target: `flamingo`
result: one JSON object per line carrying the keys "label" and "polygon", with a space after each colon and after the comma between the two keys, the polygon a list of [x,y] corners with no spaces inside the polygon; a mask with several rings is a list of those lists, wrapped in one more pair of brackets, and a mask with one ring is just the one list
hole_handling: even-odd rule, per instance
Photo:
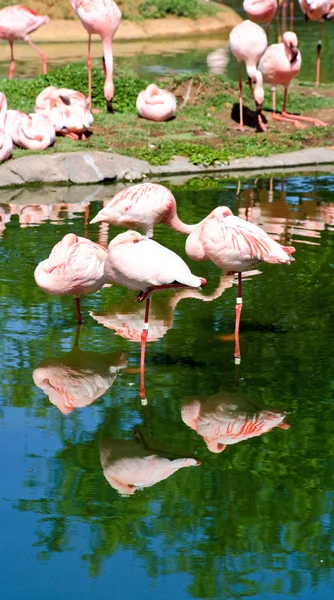
{"label": "flamingo", "polygon": [[37,150],[43,150],[47,148],[55,142],[55,130],[48,117],[32,113],[28,115],[22,111],[14,110],[6,110],[5,129],[10,136],[14,144],[24,149]]}
{"label": "flamingo", "polygon": [[294,247],[281,246],[259,227],[234,215],[228,207],[221,206],[213,210],[208,216],[188,237],[186,243],[186,254],[195,261],[210,260],[224,271],[238,273],[238,295],[235,308],[236,312],[235,337],[236,341],[235,358],[240,360],[240,352],[238,335],[242,305],[242,273],[251,269],[263,262],[275,264],[288,264],[295,259],[291,256],[295,251]]}
{"label": "flamingo", "polygon": [[[298,121],[305,121],[313,124],[317,126],[325,126],[328,124],[316,118],[290,114],[286,113],[286,108],[288,88],[293,78],[297,76],[301,67],[301,55],[298,49],[298,40],[295,32],[285,32],[283,35],[283,42],[269,46],[261,58],[258,67],[262,73],[264,82],[272,85],[273,96],[272,97],[273,111],[272,116],[274,120],[291,122],[297,127],[303,127]],[[276,85],[284,85],[284,93],[283,110],[281,115],[276,114]]]}
{"label": "flamingo", "polygon": [[140,92],[137,98],[136,105],[137,111],[140,117],[148,120],[159,121],[166,121],[170,119],[175,115],[176,109],[176,98],[173,93],[165,89],[161,89],[155,84],[149,84],[146,89]]}
{"label": "flamingo", "polygon": [[[243,115],[242,88],[242,78],[241,61],[245,62],[249,85],[255,101],[257,117],[257,130],[266,132],[266,128],[262,121],[261,114],[264,97],[263,80],[262,74],[257,68],[257,64],[266,49],[268,44],[266,35],[263,29],[258,25],[249,20],[245,20],[233,28],[230,34],[229,41],[231,51],[237,60],[238,64],[239,97],[240,117],[240,122],[239,129],[244,132]],[[252,82],[256,82],[253,91]]]}
{"label": "flamingo", "polygon": [[92,64],[90,52],[91,40],[91,35],[96,34],[101,37],[103,46],[105,75],[104,94],[106,100],[108,112],[113,112],[112,102],[114,94],[113,69],[112,40],[120,24],[122,14],[117,5],[113,0],[69,0],[72,6],[88,33],[88,56],[87,60],[88,72],[88,78],[89,108],[92,108]]}
{"label": "flamingo", "polygon": [[102,222],[107,222],[119,226],[123,226],[131,229],[140,227],[146,236],[150,238],[153,236],[153,231],[156,224],[163,223],[167,225],[176,231],[187,234],[191,233],[198,224],[194,225],[189,225],[182,222],[177,215],[176,201],[171,191],[162,185],[154,183],[144,183],[131,186],[126,188],[117,193],[91,221],[91,224]]}
{"label": "flamingo", "polygon": [[291,426],[285,421],[286,413],[265,409],[258,410],[242,392],[220,392],[209,397],[192,398],[185,402],[181,410],[181,416],[184,423],[203,437],[209,451],[216,453],[222,452],[227,446],[267,433],[276,427],[286,430]]}
{"label": "flamingo", "polygon": [[272,20],[276,12],[277,8],[277,0],[244,0],[243,5],[243,9],[246,13],[248,18],[252,21],[258,24],[261,23],[265,23],[267,26],[267,37],[269,42],[269,27]]}
{"label": "flamingo", "polygon": [[11,156],[13,148],[13,144],[12,139],[5,129],[5,123],[7,108],[7,100],[5,95],[0,91],[0,163],[2,162]]}
{"label": "flamingo", "polygon": [[58,296],[73,295],[75,298],[77,314],[77,321],[80,325],[82,321],[80,307],[80,296],[83,294],[91,294],[97,292],[106,282],[104,275],[104,264],[108,254],[105,248],[87,239],[79,237],[72,233],[68,233],[54,247],[51,252],[49,258],[39,263],[34,272],[35,281],[40,288],[49,294]]}
{"label": "flamingo", "polygon": [[33,43],[29,38],[29,34],[50,21],[49,16],[39,16],[36,12],[25,6],[17,4],[17,5],[8,6],[0,10],[0,38],[8,40],[10,45],[11,57],[11,61],[9,73],[9,79],[13,78],[16,66],[15,63],[13,51],[13,43],[17,40],[24,40],[40,55],[43,65],[43,74],[47,74],[47,63],[46,56]]}
{"label": "flamingo", "polygon": [[51,120],[57,134],[77,140],[86,140],[85,132],[93,122],[93,116],[89,108],[89,102],[85,95],[78,91],[70,89],[64,88],[59,89],[54,86],[50,86],[46,88],[37,96],[35,104],[35,113],[41,114],[46,116]]}
{"label": "flamingo", "polygon": [[306,20],[316,21],[320,21],[319,30],[319,38],[317,48],[316,78],[316,87],[319,87],[320,77],[320,59],[322,43],[322,29],[324,20],[332,20],[334,17],[334,0],[298,0],[301,9],[304,15]]}
{"label": "flamingo", "polygon": [[79,324],[75,342],[71,351],[60,356],[43,359],[33,372],[33,378],[35,385],[41,389],[49,398],[50,402],[54,405],[64,414],[70,414],[74,409],[88,406],[105,393],[113,384],[120,370],[128,366],[125,354],[118,352],[110,354],[104,354],[93,352],[83,351],[78,348],[78,341],[80,330]]}

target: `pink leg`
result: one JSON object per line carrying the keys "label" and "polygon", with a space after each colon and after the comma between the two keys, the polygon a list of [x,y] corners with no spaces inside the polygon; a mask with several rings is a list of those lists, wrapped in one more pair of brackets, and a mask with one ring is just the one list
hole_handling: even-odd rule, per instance
{"label": "pink leg", "polygon": [[92,106],[92,70],[91,49],[91,35],[89,35],[88,42],[88,54],[87,58],[88,78],[88,97],[89,107],[91,110]]}
{"label": "pink leg", "polygon": [[291,115],[291,118],[286,118],[276,113],[276,88],[272,88],[272,116],[273,120],[279,121],[283,121],[288,122],[293,124],[298,128],[303,128],[303,125],[296,120],[293,120]]}
{"label": "pink leg", "polygon": [[[267,129],[262,119],[262,107],[255,102],[256,106],[257,120],[257,131],[259,132],[263,132],[267,131]],[[254,97],[252,80],[249,76],[248,79],[248,83],[252,96]]]}
{"label": "pink leg", "polygon": [[77,327],[76,332],[75,338],[73,346],[76,347],[78,347],[80,334],[81,326],[82,325],[78,323]]}
{"label": "pink leg", "polygon": [[239,130],[244,132],[245,128],[243,122],[243,112],[242,91],[242,66],[240,62],[238,64],[238,73],[239,93],[239,105],[240,119]]}
{"label": "pink leg", "polygon": [[320,82],[320,59],[322,43],[322,30],[323,22],[321,21],[320,20],[319,37],[317,48],[317,53],[316,72],[316,87],[318,87]]}
{"label": "pink leg", "polygon": [[80,299],[79,297],[75,297],[76,308],[77,318],[77,323],[80,325],[82,322],[82,320],[80,308]]}
{"label": "pink leg", "polygon": [[241,277],[242,277],[241,273],[238,273],[238,295],[235,310],[236,310],[235,333],[235,351],[234,355],[236,364],[239,364],[241,356],[240,355],[239,332],[240,318],[242,307],[242,286]]}
{"label": "pink leg", "polygon": [[26,36],[25,40],[39,55],[41,57],[43,65],[43,73],[44,75],[47,74],[47,60],[45,54],[41,52],[33,42],[27,37]]}
{"label": "pink leg", "polygon": [[141,349],[140,372],[140,395],[142,403],[145,406],[147,402],[145,387],[145,355],[146,345],[148,334],[149,319],[150,297],[146,298],[145,314],[143,328],[141,336]]}
{"label": "pink leg", "polygon": [[289,89],[285,88],[284,95],[284,100],[282,113],[281,113],[283,118],[292,119],[295,121],[303,121],[311,123],[315,125],[316,126],[326,126],[329,124],[315,118],[291,114],[286,112],[287,94],[288,90]]}
{"label": "pink leg", "polygon": [[294,2],[291,0],[290,1],[290,31],[293,31],[294,11]]}
{"label": "pink leg", "polygon": [[11,60],[9,74],[9,79],[12,79],[14,75],[16,65],[15,64],[14,56],[13,51],[13,42],[11,41],[9,41],[11,54]]}

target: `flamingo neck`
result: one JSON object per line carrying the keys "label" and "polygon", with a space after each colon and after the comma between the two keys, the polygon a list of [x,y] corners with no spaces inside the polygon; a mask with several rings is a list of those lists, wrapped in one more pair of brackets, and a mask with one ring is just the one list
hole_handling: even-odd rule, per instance
{"label": "flamingo neck", "polygon": [[113,70],[113,61],[112,46],[112,42],[111,38],[105,38],[102,40],[103,48],[104,60],[105,74],[104,95],[107,101],[111,101],[114,95]]}
{"label": "flamingo neck", "polygon": [[169,227],[175,231],[186,234],[190,234],[199,224],[198,223],[194,224],[187,224],[180,220],[176,212],[170,217],[170,218],[165,220],[165,222]]}

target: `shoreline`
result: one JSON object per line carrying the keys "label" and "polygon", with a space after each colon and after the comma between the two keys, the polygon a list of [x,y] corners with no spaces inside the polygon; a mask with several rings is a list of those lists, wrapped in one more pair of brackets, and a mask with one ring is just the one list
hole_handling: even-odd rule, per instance
{"label": "shoreline", "polygon": [[82,184],[111,183],[119,181],[137,182],[147,178],[157,179],[166,176],[201,175],[224,175],[241,176],[259,172],[264,173],[292,168],[307,167],[313,168],[319,165],[334,165],[334,149],[323,147],[319,147],[281,154],[274,154],[268,157],[251,157],[231,160],[229,164],[207,167],[190,163],[188,159],[181,157],[175,157],[166,165],[154,166],[143,160],[109,152],[75,152],[57,153],[49,155],[31,155],[7,161],[0,166],[0,188],[33,184]]}

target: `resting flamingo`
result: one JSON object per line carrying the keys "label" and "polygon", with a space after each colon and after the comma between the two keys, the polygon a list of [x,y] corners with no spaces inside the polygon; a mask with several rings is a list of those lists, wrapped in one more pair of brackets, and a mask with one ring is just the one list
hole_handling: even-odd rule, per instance
{"label": "resting flamingo", "polygon": [[149,84],[146,89],[140,92],[137,98],[136,106],[139,116],[145,119],[159,122],[160,121],[166,121],[170,119],[175,115],[176,109],[176,98],[173,93],[165,89],[161,89],[155,84]]}
{"label": "resting flamingo", "polygon": [[49,17],[45,16],[40,16],[34,11],[22,5],[17,4],[17,5],[8,6],[0,10],[0,39],[7,39],[10,45],[11,61],[9,75],[9,79],[13,78],[16,66],[15,63],[13,51],[13,43],[17,40],[25,40],[40,56],[43,63],[43,74],[47,74],[47,63],[45,54],[41,52],[29,38],[29,34],[36,30],[41,26],[49,22]]}
{"label": "resting flamingo", "polygon": [[147,237],[152,237],[154,228],[156,224],[163,223],[174,230],[182,233],[189,234],[197,225],[189,225],[182,222],[179,218],[177,214],[176,200],[170,190],[162,185],[149,182],[128,187],[117,193],[91,221],[91,224],[102,222],[110,223],[114,225],[126,227],[130,229],[141,228]]}
{"label": "resting flamingo", "polygon": [[294,259],[290,256],[295,252],[295,248],[291,247],[281,246],[259,227],[234,215],[228,207],[221,206],[214,209],[208,216],[188,237],[186,243],[186,252],[190,258],[196,261],[210,260],[223,270],[232,273],[238,273],[238,295],[236,305],[236,317],[235,332],[236,344],[235,357],[240,359],[240,352],[238,335],[239,331],[240,316],[242,307],[242,273],[264,262],[274,264],[289,264]]}
{"label": "resting flamingo", "polygon": [[[242,88],[242,61],[245,62],[249,85],[253,95],[255,103],[257,116],[257,129],[260,131],[266,131],[266,127],[263,123],[261,115],[264,97],[263,80],[262,73],[257,69],[257,64],[266,49],[268,44],[266,35],[263,29],[258,25],[249,20],[245,20],[233,28],[230,34],[229,41],[231,51],[237,60],[238,64],[239,98],[240,122],[239,129],[244,132],[243,113]],[[255,82],[254,91],[251,83]]]}
{"label": "resting flamingo", "polygon": [[[303,127],[298,121],[304,121],[319,126],[326,126],[326,123],[316,118],[297,115],[287,113],[286,109],[288,89],[291,82],[299,73],[301,66],[301,55],[298,49],[298,40],[295,32],[285,32],[283,35],[283,42],[269,46],[261,58],[258,67],[262,73],[264,82],[272,85],[273,94],[272,98],[273,110],[272,116],[274,120],[282,121],[286,121],[293,124],[298,127]],[[276,110],[276,85],[284,85],[284,94],[283,109],[281,115],[277,115]]]}
{"label": "resting flamingo", "polygon": [[316,21],[320,21],[319,34],[319,38],[317,48],[316,78],[316,87],[319,87],[320,77],[320,62],[322,42],[322,29],[324,20],[332,20],[334,17],[334,0],[298,0],[301,9],[304,15],[306,20]]}
{"label": "resting flamingo", "polygon": [[49,258],[39,263],[34,272],[35,281],[40,288],[49,294],[59,296],[73,295],[75,298],[77,314],[77,321],[80,325],[82,321],[80,307],[80,296],[83,294],[92,294],[96,292],[105,284],[104,269],[104,264],[108,254],[106,249],[98,244],[84,238],[79,237],[72,233],[69,233],[59,242],[53,248]]}
{"label": "resting flamingo", "polygon": [[225,450],[226,446],[240,442],[266,433],[277,427],[285,430],[289,429],[289,424],[285,422],[286,412],[274,410],[265,407],[260,410],[253,405],[246,395],[239,391],[237,392],[220,392],[208,397],[191,398],[185,402],[181,410],[181,414],[183,422],[203,437],[209,451],[219,453]]}
{"label": "resting flamingo", "polygon": [[48,117],[32,113],[28,115],[22,111],[14,110],[7,110],[5,124],[5,129],[11,137],[14,144],[21,148],[33,150],[44,150],[54,143],[56,135],[55,130]]}
{"label": "resting flamingo", "polygon": [[89,108],[92,108],[92,64],[90,51],[91,43],[91,35],[96,34],[101,37],[103,46],[104,62],[105,73],[106,77],[104,87],[104,95],[106,100],[108,112],[113,112],[112,102],[114,94],[112,40],[121,22],[121,12],[116,3],[112,0],[69,0],[72,6],[88,33],[88,56],[87,60],[88,72],[88,86]]}
{"label": "resting flamingo", "polygon": [[77,140],[86,140],[85,132],[93,122],[93,116],[89,108],[89,104],[88,100],[83,93],[75,90],[64,88],[59,89],[54,86],[50,86],[46,88],[37,96],[35,106],[35,113],[41,114],[47,116],[54,127],[57,134]]}
{"label": "resting flamingo", "polygon": [[13,144],[12,139],[9,134],[5,129],[5,123],[7,108],[7,100],[5,95],[0,91],[0,163],[2,162],[11,156],[13,148]]}

